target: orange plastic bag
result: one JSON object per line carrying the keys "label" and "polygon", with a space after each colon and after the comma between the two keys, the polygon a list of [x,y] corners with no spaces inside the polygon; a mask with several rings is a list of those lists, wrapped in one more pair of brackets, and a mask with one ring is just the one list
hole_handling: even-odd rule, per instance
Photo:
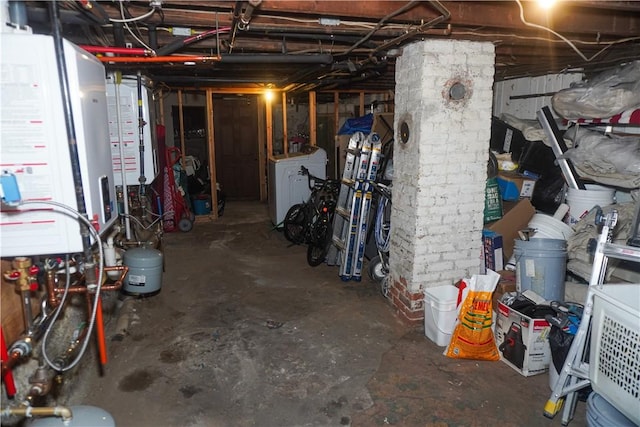
{"label": "orange plastic bag", "polygon": [[447,357],[480,360],[500,360],[500,355],[496,346],[492,329],[492,320],[493,316],[492,305],[492,295],[500,277],[498,273],[488,270],[486,275],[474,275],[468,282],[469,290],[460,309],[457,319],[455,328],[448,346],[444,353]]}

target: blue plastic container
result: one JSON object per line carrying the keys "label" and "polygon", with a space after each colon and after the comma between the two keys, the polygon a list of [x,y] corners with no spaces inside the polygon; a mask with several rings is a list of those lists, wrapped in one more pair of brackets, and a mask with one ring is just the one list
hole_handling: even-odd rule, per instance
{"label": "blue plastic container", "polygon": [[195,215],[206,215],[211,213],[211,202],[210,198],[206,197],[199,197],[193,199],[193,209]]}

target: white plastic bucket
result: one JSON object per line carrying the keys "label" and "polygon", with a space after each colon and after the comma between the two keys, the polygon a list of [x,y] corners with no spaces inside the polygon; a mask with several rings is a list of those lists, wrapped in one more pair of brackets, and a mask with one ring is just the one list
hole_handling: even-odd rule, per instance
{"label": "white plastic bucket", "polygon": [[560,220],[548,215],[540,214],[539,213],[534,215],[528,224],[529,228],[536,230],[532,238],[543,238],[567,240],[574,234],[574,230],[571,227]]}
{"label": "white plastic bucket", "polygon": [[574,225],[595,206],[598,205],[602,207],[610,205],[615,203],[615,189],[610,188],[603,186],[591,184],[587,184],[585,190],[575,189],[569,188],[566,197],[566,203],[570,206],[567,224]]}
{"label": "white plastic bucket", "polygon": [[424,307],[425,315],[424,320],[426,337],[441,347],[447,346],[449,342],[454,329],[457,313],[457,299],[459,291],[457,287],[450,285],[443,286],[425,289],[424,294]]}
{"label": "white plastic bucket", "polygon": [[516,288],[519,293],[530,289],[548,301],[564,301],[567,254],[567,244],[565,240],[540,238],[527,241],[516,240],[514,250],[516,262]]}

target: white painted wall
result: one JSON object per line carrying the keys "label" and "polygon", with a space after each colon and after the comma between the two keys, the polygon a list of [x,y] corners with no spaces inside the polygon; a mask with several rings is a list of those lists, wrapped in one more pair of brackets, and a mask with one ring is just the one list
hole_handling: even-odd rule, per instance
{"label": "white painted wall", "polygon": [[511,99],[515,96],[526,96],[551,93],[552,94],[562,89],[569,88],[572,83],[580,82],[583,77],[583,73],[570,73],[566,74],[551,75],[529,78],[524,78],[501,81],[494,84],[493,107],[493,115],[500,117],[504,112],[522,119],[529,119],[536,120],[536,112],[545,106],[551,107],[551,95],[543,96],[534,96],[522,99]]}

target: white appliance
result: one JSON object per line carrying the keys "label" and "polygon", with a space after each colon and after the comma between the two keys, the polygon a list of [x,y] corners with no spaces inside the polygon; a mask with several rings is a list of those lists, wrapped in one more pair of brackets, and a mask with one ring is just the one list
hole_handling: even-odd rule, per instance
{"label": "white appliance", "polygon": [[[58,75],[53,37],[44,35],[3,33],[0,39],[0,87],[2,102],[0,106],[0,169],[15,176],[23,201],[54,201],[78,210],[75,192],[64,113],[61,87]],[[105,68],[95,57],[67,41],[63,42],[66,63],[82,183],[87,215],[102,233],[116,220],[114,179],[110,160],[105,77]],[[27,205],[14,210],[3,209],[0,215],[0,256],[24,256],[81,252],[83,248],[79,221],[62,208],[45,205]]]}
{"label": "white appliance", "polygon": [[281,226],[289,207],[307,200],[310,194],[307,175],[301,174],[300,166],[305,166],[313,176],[326,180],[327,153],[321,147],[312,147],[306,152],[297,152],[278,155],[270,159],[268,173],[268,190],[270,218],[275,225]]}
{"label": "white appliance", "polygon": [[[158,175],[157,144],[155,129],[155,115],[151,107],[153,105],[151,101],[152,95],[147,85],[149,80],[143,77],[142,82],[142,117],[144,122],[143,129],[143,162],[141,162],[140,147],[138,100],[137,80],[136,76],[123,76],[119,85],[111,74],[107,79],[107,95],[109,126],[109,139],[111,147],[111,156],[116,187],[123,185],[122,164],[125,168],[124,179],[127,185],[139,185],[139,179],[141,175],[141,163],[144,167],[145,185],[151,184]],[[121,159],[119,129],[121,128],[124,158],[124,163]],[[116,90],[119,90],[120,106],[120,112],[117,111]],[[121,120],[120,127],[118,125],[118,116]]]}

